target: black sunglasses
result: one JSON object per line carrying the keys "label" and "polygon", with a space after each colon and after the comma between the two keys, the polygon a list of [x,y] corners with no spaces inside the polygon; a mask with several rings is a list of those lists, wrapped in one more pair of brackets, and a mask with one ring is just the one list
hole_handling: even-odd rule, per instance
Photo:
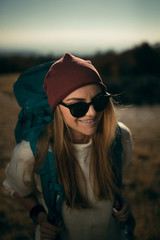
{"label": "black sunglasses", "polygon": [[68,108],[69,108],[70,112],[72,116],[77,118],[85,116],[89,109],[90,105],[94,105],[93,106],[96,112],[100,112],[104,110],[109,102],[109,100],[111,96],[109,93],[105,93],[105,94],[100,93],[94,97],[90,103],[82,102],[77,102],[73,104],[69,105],[64,104],[66,103],[60,102],[61,106],[62,105]]}

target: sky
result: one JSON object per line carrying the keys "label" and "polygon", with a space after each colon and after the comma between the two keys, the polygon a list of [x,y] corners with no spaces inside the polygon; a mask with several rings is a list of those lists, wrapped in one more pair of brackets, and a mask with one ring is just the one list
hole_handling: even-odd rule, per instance
{"label": "sky", "polygon": [[104,52],[111,50],[118,51],[122,51],[140,44],[143,42],[147,42],[153,44],[160,42],[160,0],[71,0],[0,0],[0,52],[17,52],[26,51],[34,52],[46,55],[49,54],[62,55],[66,52],[81,54],[93,54],[97,52]]}

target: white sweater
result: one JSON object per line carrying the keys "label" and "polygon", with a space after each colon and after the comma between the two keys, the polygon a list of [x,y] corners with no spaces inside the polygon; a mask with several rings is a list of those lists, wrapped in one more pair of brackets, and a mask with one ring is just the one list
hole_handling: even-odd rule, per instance
{"label": "white sweater", "polygon": [[[72,144],[77,157],[80,166],[86,179],[87,186],[86,187],[87,192],[86,193],[89,200],[92,203],[93,207],[89,209],[80,209],[82,210],[67,208],[64,200],[62,207],[62,216],[64,223],[65,227],[65,231],[60,234],[60,239],[67,240],[108,240],[118,240],[123,239],[119,224],[112,216],[112,205],[113,203],[109,200],[105,200],[101,201],[97,200],[92,190],[89,175],[90,153],[91,142],[87,144]],[[33,189],[30,179],[31,179],[31,173],[34,159],[29,143],[24,140],[15,147],[11,160],[6,169],[6,179],[4,183],[5,188],[12,194],[16,191],[18,193],[22,196],[26,196],[32,193]],[[36,175],[36,181],[37,187],[39,191],[37,197],[40,203],[46,208],[43,197],[42,192],[40,179],[38,175]],[[37,231],[36,239],[39,240],[39,234]],[[24,178],[28,185],[24,184]],[[83,181],[81,184],[83,188]]]}

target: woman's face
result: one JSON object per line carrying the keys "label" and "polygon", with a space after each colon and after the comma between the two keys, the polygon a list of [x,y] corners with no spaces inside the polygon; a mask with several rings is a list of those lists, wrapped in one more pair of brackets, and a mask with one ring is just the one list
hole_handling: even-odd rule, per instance
{"label": "woman's face", "polygon": [[[89,140],[91,135],[93,135],[96,131],[99,123],[100,117],[102,113],[97,113],[94,109],[93,105],[90,105],[89,109],[85,116],[77,118],[73,117],[70,112],[70,111],[67,107],[60,105],[59,106],[63,116],[64,120],[70,129],[74,143],[87,143]],[[68,105],[82,101],[87,103],[91,102],[94,97],[101,92],[101,88],[97,85],[95,84],[91,84],[93,85],[87,85],[80,88],[74,91],[65,98],[63,100],[63,104],[64,102],[67,106]]]}

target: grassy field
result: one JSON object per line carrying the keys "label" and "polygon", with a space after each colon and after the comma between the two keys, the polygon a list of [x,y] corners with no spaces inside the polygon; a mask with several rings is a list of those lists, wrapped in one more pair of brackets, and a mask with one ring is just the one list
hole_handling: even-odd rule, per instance
{"label": "grassy field", "polygon": [[[159,125],[160,117],[160,106],[145,106],[137,107],[135,106],[121,107],[117,109],[117,113],[118,119],[126,124],[132,131],[134,146],[134,150],[132,160],[129,166],[125,171],[123,180],[124,186],[124,195],[129,201],[136,220],[136,228],[135,233],[138,240],[156,240],[160,239],[160,230],[159,226],[160,220],[160,169],[160,129]],[[15,145],[14,134],[14,128],[17,120],[17,116],[20,109],[16,102],[12,92],[12,85],[19,74],[12,74],[8,75],[0,75],[0,100],[1,104],[0,109],[0,130],[1,134],[0,141],[0,217],[0,240],[29,240],[34,239],[34,227],[32,223],[24,209],[16,200],[11,198],[1,185],[5,177],[4,170],[10,158]]]}

